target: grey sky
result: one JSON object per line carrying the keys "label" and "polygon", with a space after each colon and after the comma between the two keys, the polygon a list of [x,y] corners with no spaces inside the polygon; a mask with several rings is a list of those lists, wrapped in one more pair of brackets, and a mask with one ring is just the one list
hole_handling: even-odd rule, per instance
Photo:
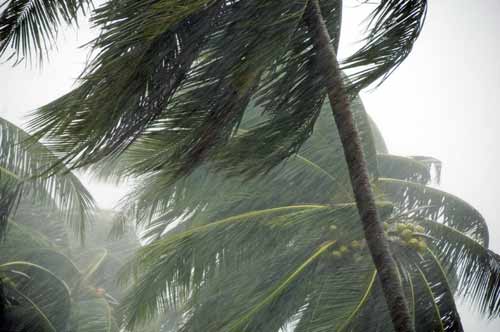
{"label": "grey sky", "polygon": [[[500,176],[496,166],[500,164],[500,149],[496,146],[500,140],[500,118],[496,108],[500,101],[500,48],[497,39],[500,32],[500,0],[431,0],[428,18],[420,39],[409,58],[382,87],[363,95],[363,99],[368,111],[378,124],[392,153],[403,155],[430,155],[443,161],[442,189],[454,194],[475,206],[485,217],[489,225],[491,237],[491,248],[500,253],[500,224],[497,211],[500,194]],[[27,112],[59,96],[69,90],[82,68],[87,52],[76,47],[91,39],[92,34],[85,23],[78,32],[67,31],[59,44],[59,50],[52,53],[50,62],[40,70],[20,66],[13,68],[5,64],[0,65],[0,115],[20,125]],[[124,192],[125,188],[85,181],[102,207],[112,207]],[[343,49],[352,49],[352,42],[357,38],[357,25],[365,10],[348,5],[344,14],[346,28],[343,34]],[[500,318],[487,325],[464,311],[463,317],[467,331],[500,331]],[[345,1],[353,5],[357,1]]]}

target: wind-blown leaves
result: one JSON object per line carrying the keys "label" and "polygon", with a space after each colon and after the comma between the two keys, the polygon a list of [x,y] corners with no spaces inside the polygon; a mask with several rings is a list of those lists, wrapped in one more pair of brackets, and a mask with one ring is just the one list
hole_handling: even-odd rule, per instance
{"label": "wind-blown leaves", "polygon": [[365,44],[354,54],[346,59],[341,68],[348,72],[355,71],[349,75],[348,88],[357,92],[380,79],[385,80],[407,57],[420,33],[426,16],[427,6],[427,0],[380,0],[373,12]]}
{"label": "wind-blown leaves", "polygon": [[420,223],[426,227],[428,233],[435,241],[436,250],[435,251],[445,270],[451,272],[458,280],[458,293],[477,306],[480,312],[491,318],[498,317],[500,310],[500,256],[466,234],[453,227],[439,223],[431,222],[427,220],[421,220]]}
{"label": "wind-blown leaves", "polygon": [[[130,1],[110,1],[96,11],[93,21],[104,30],[94,44],[97,55],[86,71],[80,87],[37,111],[30,125],[40,137],[47,139],[51,148],[61,154],[68,165],[80,167],[120,155],[137,139],[163,141],[162,153],[154,153],[154,163],[142,165],[146,173],[163,169],[173,183],[180,176],[188,175],[205,160],[217,160],[220,167],[235,167],[249,175],[269,170],[297,151],[311,134],[326,95],[326,90],[318,71],[318,61],[304,17],[305,0],[271,2],[262,0],[232,1],[199,0],[181,4],[178,0],[140,2]],[[348,60],[346,68],[360,67],[361,72],[354,76],[354,85],[365,85],[393,70],[406,56],[420,29],[426,1],[380,1],[375,11],[375,22],[366,47]],[[334,45],[338,45],[342,1],[321,1],[321,9]],[[237,130],[251,99],[266,115],[266,120],[242,133]],[[375,69],[365,72],[366,63],[373,64]],[[380,53],[374,61],[375,50]]]}
{"label": "wind-blown leaves", "polygon": [[46,56],[49,50],[54,47],[60,25],[65,24],[77,24],[77,16],[82,13],[91,6],[92,0],[55,0],[51,1],[43,0],[4,0],[0,5],[0,56],[12,52],[11,57],[15,57],[17,63],[27,58],[31,60],[36,56],[40,62]]}
{"label": "wind-blown leaves", "polygon": [[[170,176],[161,169],[144,173],[146,167],[155,163],[156,154],[161,154],[165,145],[164,139],[159,135],[154,138],[142,139],[132,144],[128,150],[118,158],[96,166],[97,171],[105,179],[123,179],[138,176],[134,183],[134,189],[121,204],[123,214],[134,220],[141,230],[145,228],[148,232],[146,237],[158,237],[165,233],[166,228],[188,216],[190,220],[202,215],[206,218],[222,218],[248,211],[261,209],[273,204],[281,206],[313,202],[317,204],[352,202],[352,197],[345,161],[337,156],[342,155],[342,147],[336,130],[330,128],[330,108],[325,104],[320,115],[321,120],[315,124],[314,134],[302,147],[297,155],[291,157],[275,169],[264,175],[242,181],[241,177],[227,177],[226,172],[233,172],[227,169],[221,172],[216,172],[217,167],[210,164],[198,168],[189,176],[179,179],[174,185],[170,185]],[[359,123],[367,158],[372,175],[377,175],[377,158],[370,131],[366,129],[367,122],[362,121],[367,116],[361,103],[357,103],[358,107],[353,110],[356,119]],[[248,112],[241,126],[243,131],[262,120],[261,116],[256,109]],[[116,222],[117,230],[124,227],[124,218]],[[303,190],[297,191],[297,186]]]}

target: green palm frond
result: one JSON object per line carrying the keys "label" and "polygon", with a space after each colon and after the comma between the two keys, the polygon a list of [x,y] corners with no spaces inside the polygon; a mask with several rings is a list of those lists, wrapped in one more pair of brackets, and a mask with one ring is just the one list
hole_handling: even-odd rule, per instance
{"label": "green palm frond", "polygon": [[[327,93],[318,71],[318,62],[304,16],[305,0],[269,2],[264,0],[236,1],[199,0],[181,4],[179,0],[170,0],[159,5],[159,1],[139,3],[135,1],[109,2],[97,10],[92,20],[104,30],[93,46],[98,54],[86,71],[80,87],[37,111],[30,125],[39,137],[46,138],[51,148],[61,154],[71,167],[81,167],[108,158],[112,159],[124,151],[136,140],[144,136],[161,137],[163,141],[162,154],[155,154],[154,163],[149,164],[148,171],[164,170],[174,182],[181,175],[188,175],[205,160],[216,159],[222,167],[232,166],[251,174],[268,170],[296,152],[311,134]],[[418,34],[404,30],[407,22],[411,31],[419,30],[425,1],[412,2],[406,1],[384,1],[376,8],[374,29],[367,46],[348,61],[348,67],[364,68],[373,61],[373,50],[379,50],[379,42],[390,40],[390,48],[381,47],[383,55],[374,62],[377,69],[369,71],[370,81],[385,74],[401,62]],[[341,1],[321,1],[321,9],[335,46],[339,39]],[[258,105],[266,116],[266,120],[233,138],[251,101]],[[355,76],[355,86],[360,78]],[[387,38],[391,31],[396,33]]]}
{"label": "green palm frond", "polygon": [[490,317],[497,317],[500,310],[500,256],[488,249],[482,244],[465,233],[449,225],[423,220],[418,221],[426,228],[428,233],[435,241],[435,252],[446,271],[454,275],[458,280],[458,293],[462,295],[472,303],[477,305],[480,312]]}
{"label": "green palm frond", "polygon": [[[246,107],[262,66],[269,66],[272,59],[282,53],[289,37],[295,30],[305,5],[305,0],[291,2],[282,0],[278,3],[258,0],[239,2],[215,1],[192,1],[187,4],[177,0],[164,2],[155,1],[138,3],[134,1],[110,2],[96,11],[93,21],[104,29],[102,36],[96,40],[95,47],[100,52],[88,69],[81,87],[41,109],[33,123],[42,134],[55,137],[64,134],[65,141],[57,139],[53,142],[61,152],[68,152],[67,162],[78,159],[78,166],[121,151],[161,116],[160,127],[179,144],[172,146],[171,154],[194,162],[204,154],[203,150],[221,143],[227,139],[237,126]],[[120,110],[111,112],[96,111],[104,109]],[[187,148],[185,154],[180,152]]]}
{"label": "green palm frond", "polygon": [[427,185],[431,180],[431,171],[433,164],[426,164],[410,157],[404,157],[387,154],[378,154],[378,163],[381,177],[389,177],[393,179],[397,179]]}
{"label": "green palm frond", "polygon": [[349,75],[350,81],[348,85],[349,89],[357,91],[379,80],[384,80],[406,59],[421,31],[426,16],[427,6],[427,0],[380,0],[371,15],[367,38],[363,46],[343,63],[342,68],[348,72],[355,71]]}
{"label": "green palm frond", "polygon": [[468,203],[453,195],[434,188],[407,181],[387,178],[379,178],[376,185],[388,198],[400,212],[409,211],[413,211],[410,216],[424,218],[440,222],[466,234],[487,248],[489,240],[488,228],[482,215]]}
{"label": "green palm frond", "polygon": [[20,189],[19,193],[23,201],[43,205],[56,211],[60,211],[61,215],[69,224],[82,241],[85,233],[86,225],[91,219],[94,202],[90,194],[74,174],[69,173],[67,169],[63,168],[51,172],[50,168],[58,161],[48,148],[37,142],[32,141],[32,137],[16,126],[4,119],[0,119],[0,179],[9,178],[11,182],[16,182]]}
{"label": "green palm frond", "polygon": [[298,332],[315,331],[329,331],[333,329],[338,332],[350,330],[357,319],[360,312],[365,307],[374,287],[376,280],[376,274],[367,254],[361,260],[348,262],[344,262],[334,270],[327,272],[313,280],[321,286],[315,288],[310,299],[305,307],[301,311],[299,320],[294,331]]}
{"label": "green palm frond", "polygon": [[403,272],[403,282],[406,286],[411,291],[415,325],[417,331],[463,331],[459,314],[455,305],[453,289],[450,286],[447,276],[439,260],[429,248],[422,249],[417,251],[405,245],[401,246],[396,244],[395,250],[397,259]]}
{"label": "green palm frond", "polygon": [[80,13],[84,13],[92,4],[92,0],[58,0],[54,1],[34,0],[4,0],[0,5],[0,56],[12,52],[11,57],[15,57],[17,63],[26,58],[30,60],[36,57],[40,61],[45,57],[50,49],[54,47],[59,29],[62,24],[77,24],[77,17]]}
{"label": "green palm frond", "polygon": [[0,273],[2,278],[2,282],[7,298],[15,299],[15,302],[7,307],[7,315],[15,326],[10,327],[14,330],[43,331],[57,332],[64,329],[68,323],[71,298],[71,294],[69,289],[65,282],[49,270],[41,266],[29,262],[19,261],[14,261],[0,264]]}
{"label": "green palm frond", "polygon": [[[227,293],[225,300],[217,304],[224,307],[232,307],[235,312],[233,319],[253,308],[251,301],[246,302],[252,293],[252,289],[265,289],[263,285],[273,279],[262,278],[262,269],[269,269],[275,265],[276,273],[284,277],[291,266],[298,266],[319,246],[328,241],[339,241],[344,242],[353,237],[360,239],[362,235],[360,226],[352,221],[356,214],[355,204],[348,204],[341,206],[293,206],[250,212],[189,229],[154,242],[141,249],[127,269],[137,280],[129,294],[125,299],[124,316],[129,318],[129,325],[134,326],[142,320],[146,321],[155,315],[159,309],[176,310],[188,301],[199,302],[213,297],[204,294],[211,291]],[[239,288],[237,279],[252,286]],[[263,300],[262,293],[254,299],[258,303]],[[207,310],[215,306],[207,305]],[[304,298],[296,301],[303,303]],[[224,317],[220,323],[224,325]],[[385,209],[383,203],[380,208]],[[208,322],[202,320],[200,324]],[[212,324],[219,324],[214,320]]]}
{"label": "green palm frond", "polygon": [[63,250],[63,248],[57,246],[48,238],[30,227],[26,227],[15,222],[11,221],[9,224],[9,233],[4,242],[0,243],[0,263],[6,263],[18,261],[30,262],[30,263],[50,269],[50,272],[66,283],[70,287],[74,287],[81,277],[80,270]]}

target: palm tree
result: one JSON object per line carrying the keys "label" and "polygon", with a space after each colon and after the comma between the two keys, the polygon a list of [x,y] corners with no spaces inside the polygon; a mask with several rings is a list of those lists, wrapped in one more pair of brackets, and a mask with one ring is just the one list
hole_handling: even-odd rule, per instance
{"label": "palm tree", "polygon": [[[420,31],[426,10],[427,1],[381,0],[375,8],[371,28],[365,45],[341,66],[352,71],[348,85],[343,81],[335,52],[339,37],[342,0],[300,0],[294,1],[228,0],[170,0],[142,1],[128,0],[124,1],[109,1],[95,11],[92,20],[102,28],[102,35],[92,44],[97,54],[84,74],[81,86],[40,110],[32,123],[39,137],[51,138],[56,152],[62,153],[65,162],[73,167],[80,167],[120,154],[135,140],[151,130],[170,137],[167,152],[149,165],[142,164],[143,170],[169,169],[171,182],[189,174],[204,161],[217,157],[223,168],[231,167],[250,176],[273,167],[297,151],[311,132],[327,93],[341,138],[364,233],[378,272],[394,323],[397,331],[412,331],[410,316],[393,260],[378,217],[358,133],[351,118],[350,99],[362,88],[388,75],[405,59]],[[39,35],[50,37],[54,29],[45,27],[58,22],[59,17],[71,23],[82,1],[56,1],[47,15],[40,11],[24,12],[12,4],[36,3],[16,0],[10,2],[0,25],[6,31],[0,40],[23,51],[23,41],[33,41],[42,50]],[[254,128],[237,140],[230,152],[226,144],[235,132],[252,97],[271,115],[268,122]],[[51,20],[40,21],[34,18],[51,16]],[[72,8],[62,14],[60,8]],[[43,29],[32,29],[42,23]]]}
{"label": "palm tree", "polygon": [[[312,134],[296,155],[266,175],[249,179],[242,185],[241,179],[226,176],[206,165],[164,190],[169,178],[168,170],[160,169],[143,174],[135,189],[124,203],[125,215],[133,215],[147,245],[141,249],[125,271],[131,272],[133,283],[121,309],[127,328],[133,328],[163,312],[180,317],[170,331],[296,331],[389,331],[393,329],[376,268],[370,259],[357,213],[354,197],[351,190],[347,162],[335,156],[344,152],[340,136],[328,126],[329,106],[325,105]],[[353,102],[354,119],[362,135],[362,144],[377,178],[373,180],[377,205],[398,269],[398,274],[409,302],[412,321],[417,331],[463,331],[452,295],[461,294],[478,306],[480,311],[491,317],[497,317],[500,311],[500,257],[488,250],[488,229],[481,215],[463,200],[427,185],[433,181],[431,174],[439,172],[440,164],[435,159],[389,155],[377,127],[372,128],[359,100]],[[101,170],[103,176],[126,175],[139,164],[155,160],[154,149],[159,155],[166,139],[163,135],[151,135],[138,141],[120,158]],[[255,109],[246,114],[240,133],[262,121],[266,121]],[[370,152],[375,145],[377,154]]]}

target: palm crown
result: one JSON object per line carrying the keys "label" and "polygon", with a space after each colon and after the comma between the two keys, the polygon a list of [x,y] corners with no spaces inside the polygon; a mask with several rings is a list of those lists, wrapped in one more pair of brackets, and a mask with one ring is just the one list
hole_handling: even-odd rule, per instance
{"label": "palm crown", "polygon": [[[266,175],[241,182],[241,178],[228,178],[206,166],[165,190],[165,174],[160,170],[147,173],[129,198],[129,205],[149,244],[141,249],[128,268],[136,280],[123,306],[124,318],[130,327],[151,319],[158,311],[177,312],[182,318],[174,331],[204,330],[209,331],[275,331],[288,327],[298,331],[387,331],[392,329],[375,270],[367,252],[351,191],[345,162],[335,156],[343,151],[337,134],[330,127],[323,111],[313,134],[296,155]],[[371,157],[371,172],[379,176],[373,180],[379,208],[418,331],[460,331],[462,327],[452,297],[458,290],[489,316],[497,316],[500,302],[498,277],[500,257],[488,250],[488,231],[482,216],[472,207],[458,198],[427,185],[431,180],[431,169],[440,164],[432,158],[408,158],[389,155],[376,128],[374,142],[368,119],[359,100],[353,109],[364,140],[366,155]],[[130,166],[145,159],[153,147],[162,146],[162,136],[138,141],[112,169],[125,175]],[[243,129],[263,120],[255,109],[242,124]]]}

